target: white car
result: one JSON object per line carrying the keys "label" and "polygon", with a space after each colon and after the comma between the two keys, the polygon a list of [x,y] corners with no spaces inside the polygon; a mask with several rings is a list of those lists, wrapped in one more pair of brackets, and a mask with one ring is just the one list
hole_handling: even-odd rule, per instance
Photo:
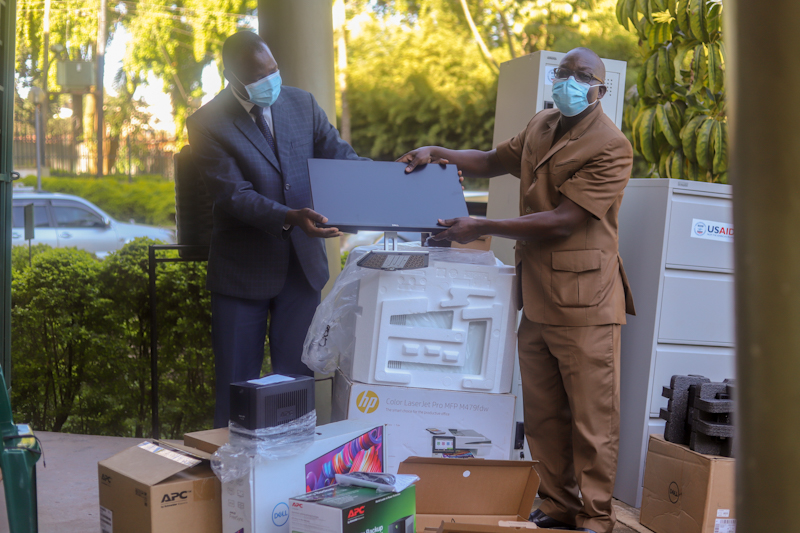
{"label": "white car", "polygon": [[20,245],[27,244],[24,233],[24,207],[29,204],[34,205],[34,237],[30,244],[47,244],[53,247],[75,247],[93,253],[99,258],[105,257],[108,253],[119,249],[125,244],[138,237],[146,237],[172,244],[175,240],[174,230],[144,225],[123,223],[115,220],[96,206],[84,199],[76,196],[65,194],[14,189],[13,196],[12,245]]}

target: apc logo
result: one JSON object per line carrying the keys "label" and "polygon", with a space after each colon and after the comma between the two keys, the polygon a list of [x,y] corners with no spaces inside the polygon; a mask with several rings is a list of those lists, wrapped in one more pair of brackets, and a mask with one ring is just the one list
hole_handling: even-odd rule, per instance
{"label": "apc logo", "polygon": [[671,503],[675,504],[679,501],[680,497],[680,490],[676,482],[671,482],[668,489],[668,496]]}
{"label": "apc logo", "polygon": [[698,236],[702,236],[706,234],[707,228],[706,224],[703,222],[700,221],[696,222],[693,229],[694,233]]}
{"label": "apc logo", "polygon": [[348,519],[352,519],[360,516],[364,516],[365,508],[365,506],[359,506],[361,507],[357,507],[350,510],[348,515]]}
{"label": "apc logo", "polygon": [[272,520],[275,526],[279,527],[285,525],[289,518],[289,507],[285,502],[281,502],[275,506],[272,512]]}
{"label": "apc logo", "polygon": [[178,492],[168,493],[164,495],[161,501],[162,504],[167,503],[174,502],[177,500],[184,500],[188,498],[188,493],[191,491],[184,491]]}
{"label": "apc logo", "polygon": [[292,502],[292,507],[295,508],[303,508],[303,504],[301,503],[296,502]]}

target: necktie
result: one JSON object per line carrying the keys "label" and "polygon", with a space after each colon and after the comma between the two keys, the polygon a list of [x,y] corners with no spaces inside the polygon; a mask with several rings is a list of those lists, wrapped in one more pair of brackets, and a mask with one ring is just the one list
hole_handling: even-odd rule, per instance
{"label": "necktie", "polygon": [[263,108],[257,105],[254,105],[250,112],[255,118],[256,124],[261,132],[264,136],[273,152],[277,156],[278,154],[275,140],[271,133],[269,128],[263,115]]}

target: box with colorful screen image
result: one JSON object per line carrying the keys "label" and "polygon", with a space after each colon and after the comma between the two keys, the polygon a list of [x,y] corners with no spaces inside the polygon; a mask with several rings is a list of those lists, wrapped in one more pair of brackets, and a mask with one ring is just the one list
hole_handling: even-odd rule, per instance
{"label": "box with colorful screen image", "polygon": [[370,488],[338,485],[291,498],[290,503],[290,524],[292,533],[415,533],[416,493],[413,485],[398,493],[378,492],[374,489]]}
{"label": "box with colorful screen image", "polygon": [[306,464],[305,468],[307,492],[327,487],[336,483],[335,474],[342,474],[352,472],[383,472],[383,427],[379,426]]}

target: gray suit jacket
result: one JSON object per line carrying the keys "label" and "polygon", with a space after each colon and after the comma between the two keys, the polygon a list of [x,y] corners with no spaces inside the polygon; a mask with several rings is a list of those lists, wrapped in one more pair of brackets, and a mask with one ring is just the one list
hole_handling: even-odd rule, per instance
{"label": "gray suit jacket", "polygon": [[214,223],[208,267],[207,286],[209,290],[230,296],[253,299],[269,299],[278,294],[284,285],[288,266],[291,240],[308,282],[317,290],[322,289],[329,276],[323,239],[307,237],[300,229],[282,230],[287,210],[312,207],[307,162],[308,158],[359,159],[353,149],[341,139],[311,94],[296,88],[284,86],[277,101],[271,108],[278,158],[272,151],[263,135],[228,87],[187,119],[189,139],[194,159],[214,201]]}

